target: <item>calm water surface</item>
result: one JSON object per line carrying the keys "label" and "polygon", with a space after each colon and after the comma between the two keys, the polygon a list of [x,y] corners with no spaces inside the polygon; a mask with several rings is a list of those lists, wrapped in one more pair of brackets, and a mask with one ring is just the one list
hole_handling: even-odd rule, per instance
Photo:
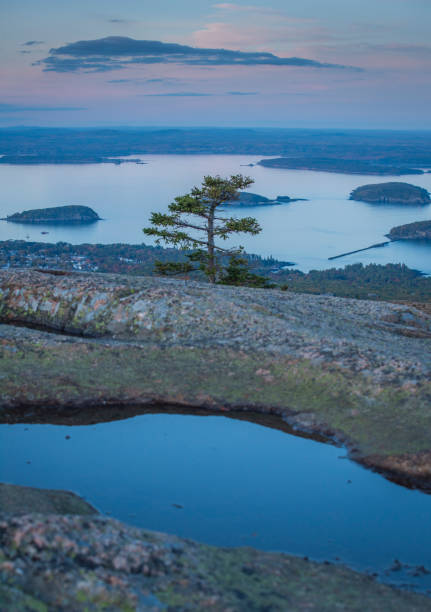
{"label": "calm water surface", "polygon": [[426,590],[431,588],[430,576],[415,578],[407,572],[387,572],[396,559],[412,566],[431,566],[431,496],[398,486],[346,459],[344,449],[292,436],[280,431],[219,416],[195,416],[159,414],[139,416],[122,421],[86,426],[0,425],[0,481],[30,486],[73,490],[84,496],[100,510],[126,522],[152,529],[170,532],[217,545],[230,546],[248,545],[269,550],[284,551],[320,560],[341,561],[363,571],[377,572],[382,580]]}
{"label": "calm water surface", "polygon": [[[283,195],[307,198],[309,202],[300,202],[259,209],[255,208],[236,210],[236,214],[256,216],[264,230],[256,237],[236,237],[233,245],[243,244],[249,252],[295,262],[304,271],[345,265],[353,262],[403,263],[431,274],[431,245],[423,243],[394,243],[384,248],[368,251],[331,262],[328,257],[383,241],[385,235],[393,226],[431,218],[431,206],[421,207],[380,206],[348,201],[350,191],[360,185],[392,180],[409,182],[431,190],[431,174],[407,177],[377,177],[242,166],[257,161],[260,157],[211,155],[153,155],[142,158],[147,164],[46,165],[30,166],[0,165],[1,198],[0,203],[0,217],[27,209],[69,204],[79,204],[92,206],[105,220],[86,227],[66,227],[60,228],[27,226],[0,222],[0,239],[25,239],[50,242],[65,241],[73,243],[141,243],[144,239],[141,229],[147,224],[151,211],[164,211],[175,196],[186,193],[207,174],[228,175],[241,172],[255,178],[255,183],[250,190],[268,197]],[[40,233],[45,230],[50,231],[46,236]]]}

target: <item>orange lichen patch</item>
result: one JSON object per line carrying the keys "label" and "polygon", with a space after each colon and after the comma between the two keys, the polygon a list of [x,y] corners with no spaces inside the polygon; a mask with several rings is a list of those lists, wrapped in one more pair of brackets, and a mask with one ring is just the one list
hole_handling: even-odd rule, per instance
{"label": "orange lichen patch", "polygon": [[107,304],[107,300],[105,299],[99,299],[92,303],[92,306],[95,311],[96,310]]}
{"label": "orange lichen patch", "polygon": [[411,453],[400,455],[384,457],[373,457],[373,461],[379,468],[411,476],[413,478],[421,478],[431,479],[431,450],[429,451],[423,451],[416,453]]}

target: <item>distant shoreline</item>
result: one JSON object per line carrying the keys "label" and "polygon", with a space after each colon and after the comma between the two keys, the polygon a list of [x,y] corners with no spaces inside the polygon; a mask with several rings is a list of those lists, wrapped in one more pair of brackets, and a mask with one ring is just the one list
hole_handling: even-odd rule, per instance
{"label": "distant shoreline", "polygon": [[45,164],[56,164],[143,163],[135,157],[154,155],[236,155],[250,158],[240,163],[248,165],[251,156],[255,158],[252,165],[273,166],[314,171],[334,172],[348,174],[390,175],[423,174],[431,168],[431,132],[418,132],[350,130],[227,128],[56,128],[15,128],[0,128],[0,164],[22,165]]}
{"label": "distant shoreline", "polygon": [[121,159],[109,157],[99,157],[89,158],[89,156],[72,158],[51,158],[32,156],[13,156],[5,155],[0,158],[0,164],[9,165],[21,165],[25,166],[32,165],[73,165],[96,164],[108,163],[116,165],[120,165],[124,163],[134,163],[140,165],[146,165],[147,162],[145,162],[140,159]]}
{"label": "distant shoreline", "polygon": [[[290,291],[367,299],[400,300],[431,302],[431,277],[418,270],[411,269],[401,264],[369,264],[365,266],[361,264],[350,264],[340,269],[313,270],[307,273],[288,268],[295,263],[246,254],[252,272],[264,276],[280,286],[286,285]],[[65,275],[71,271],[126,274],[137,276],[155,276],[154,261],[182,261],[186,259],[184,252],[171,248],[165,248],[158,246],[119,243],[111,244],[82,244],[74,245],[63,242],[54,243],[17,240],[0,241],[0,269],[17,268],[33,268],[41,270],[50,270],[52,274]],[[191,277],[196,280],[203,280],[203,275],[199,273]]]}
{"label": "distant shoreline", "polygon": [[358,175],[381,176],[397,176],[420,175],[425,174],[424,170],[417,168],[410,168],[408,167],[379,165],[365,160],[352,160],[325,158],[327,159],[305,159],[277,157],[273,159],[265,159],[258,162],[258,165],[267,168],[282,170],[300,170],[332,173]]}
{"label": "distant shoreline", "polygon": [[[334,159],[334,166],[327,165],[320,167],[312,161],[308,164],[305,160],[298,164],[295,164],[282,166],[263,163],[272,160],[262,160],[254,164],[247,164],[247,167],[260,166],[273,169],[319,172],[364,176],[414,176],[426,174],[428,172],[421,169],[409,168],[364,168],[360,161],[356,169],[352,167],[346,168],[337,164],[339,163]],[[86,156],[82,158],[77,157],[73,158],[47,158],[43,156],[33,156],[29,157],[23,156],[13,156],[5,155],[0,158],[0,164],[5,165],[24,166],[47,165],[83,165],[108,164],[121,165],[125,163],[133,163],[139,165],[146,165],[147,163],[138,158],[130,159],[121,159],[109,157],[98,157],[90,158]],[[142,153],[142,155],[180,155],[184,156],[211,155],[228,155],[228,153],[213,151],[215,152],[191,152],[171,151],[173,152],[153,153]],[[230,153],[233,155],[242,156],[238,153]]]}

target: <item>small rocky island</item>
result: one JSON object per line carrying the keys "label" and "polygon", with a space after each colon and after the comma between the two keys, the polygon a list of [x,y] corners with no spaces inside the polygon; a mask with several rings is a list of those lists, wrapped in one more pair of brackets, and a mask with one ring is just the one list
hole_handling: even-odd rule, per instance
{"label": "small rocky island", "polygon": [[299,201],[307,201],[303,198],[291,198],[288,196],[278,196],[274,199],[270,199],[262,195],[249,192],[243,192],[239,194],[239,199],[229,201],[225,203],[230,206],[245,207],[263,206],[274,205],[280,205],[285,203],[289,203]]}
{"label": "small rocky island", "polygon": [[99,215],[90,207],[78,205],[68,205],[41,209],[29,210],[7,216],[4,220],[10,222],[30,224],[87,224],[100,220]]}
{"label": "small rocky island", "polygon": [[361,186],[352,191],[349,199],[352,200],[373,203],[413,205],[427,205],[431,203],[430,195],[427,190],[404,182],[386,182],[388,183],[373,184]]}
{"label": "small rocky island", "polygon": [[392,228],[387,236],[392,240],[424,240],[431,241],[431,221],[421,221],[419,222],[415,222],[399,226]]}

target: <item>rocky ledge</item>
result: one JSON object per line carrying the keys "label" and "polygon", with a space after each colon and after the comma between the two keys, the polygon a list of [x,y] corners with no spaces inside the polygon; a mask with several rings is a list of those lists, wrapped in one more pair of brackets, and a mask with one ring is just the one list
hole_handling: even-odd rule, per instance
{"label": "rocky ledge", "polygon": [[53,207],[41,209],[28,210],[8,216],[5,220],[9,222],[32,224],[85,224],[94,222],[101,219],[91,207],[76,205],[67,205],[65,206]]}
{"label": "rocky ledge", "polygon": [[167,610],[187,611],[208,609],[217,612],[256,611],[315,610],[331,612],[335,609],[348,611],[403,612],[420,612],[430,610],[430,599],[417,594],[399,591],[341,566],[317,563],[283,554],[267,553],[247,548],[239,549],[215,548],[173,536],[134,528],[108,518],[33,514],[18,516],[0,514],[0,610],[47,612],[51,610],[82,612],[90,610],[137,612]]}
{"label": "rocky ledge", "polygon": [[420,221],[399,226],[392,228],[387,236],[392,240],[424,240],[431,241],[431,221]]}
{"label": "rocky ledge", "polygon": [[[215,612],[254,611],[317,610],[331,612],[335,609],[348,611],[403,612],[421,612],[431,609],[430,599],[421,595],[400,591],[375,581],[372,577],[355,572],[343,566],[316,562],[284,554],[267,553],[248,548],[216,548],[170,535],[135,528],[89,511],[86,502],[68,492],[39,490],[8,486],[16,497],[22,496],[19,516],[6,513],[0,496],[0,609],[18,612],[83,611],[94,610],[137,612],[168,610],[188,611],[209,609]],[[56,498],[58,503],[55,512],[50,507]]]}
{"label": "rocky ledge", "polygon": [[407,183],[399,182],[388,182],[386,183],[372,184],[359,187],[352,191],[349,199],[371,203],[393,204],[412,205],[426,205],[431,203],[430,195],[427,190]]}
{"label": "rocky ledge", "polygon": [[0,513],[6,513],[16,515],[32,513],[57,514],[65,514],[90,515],[97,514],[96,510],[82,498],[72,492],[67,491],[49,490],[13,485],[4,483],[0,483]]}
{"label": "rocky ledge", "polygon": [[64,415],[95,407],[108,411],[113,406],[175,406],[195,410],[200,409],[249,412],[275,415],[298,431],[322,434],[348,446],[352,458],[402,483],[431,491],[431,317],[411,306],[268,290],[206,285],[191,281],[83,273],[52,273],[22,270],[0,270],[0,342],[1,374],[0,421],[5,422],[33,422],[63,411]]}

